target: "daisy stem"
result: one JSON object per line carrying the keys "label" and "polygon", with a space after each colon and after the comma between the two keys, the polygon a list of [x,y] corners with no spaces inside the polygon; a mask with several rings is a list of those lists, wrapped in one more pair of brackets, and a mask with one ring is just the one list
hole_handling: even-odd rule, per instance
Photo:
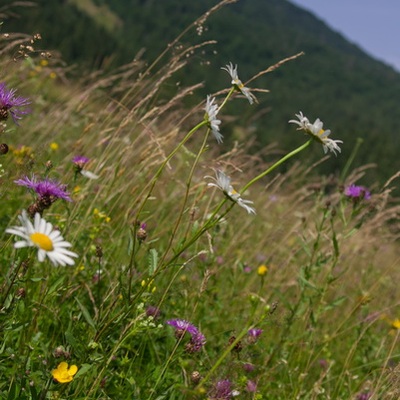
{"label": "daisy stem", "polygon": [[[137,213],[138,217],[151,194],[158,178],[163,170],[167,164],[178,151],[188,140],[195,132],[205,125],[210,123],[205,119],[190,130],[182,141],[178,145],[168,156],[158,169],[150,183],[150,187],[149,191],[142,204],[141,204]],[[222,103],[218,109],[218,111],[222,109],[228,100],[231,96],[235,89],[233,85]]]}
{"label": "daisy stem", "polygon": [[207,129],[207,131],[204,137],[203,142],[197,154],[194,162],[187,178],[185,195],[179,215],[169,241],[168,245],[160,262],[160,265],[162,265],[168,253],[171,248],[180,224],[188,201],[191,184],[195,169],[199,162],[200,158],[203,153],[207,143],[208,137],[211,129]]}
{"label": "daisy stem", "polygon": [[165,167],[168,163],[178,151],[189,139],[195,132],[208,123],[205,119],[198,124],[190,130],[184,138],[177,146],[168,156],[160,166],[153,177],[150,182],[150,188],[141,205],[140,205],[136,215],[137,215],[137,220],[153,190],[156,183],[158,179]]}
{"label": "daisy stem", "polygon": [[271,172],[286,161],[303,150],[307,147],[309,146],[312,141],[312,139],[311,139],[299,147],[289,153],[283,157],[270,167],[254,178],[243,187],[240,192],[241,194],[245,192],[246,190],[256,182]]}
{"label": "daisy stem", "polygon": [[218,109],[218,111],[222,109],[225,105],[228,100],[231,96],[235,90],[235,86],[232,86],[230,90],[222,103]]}

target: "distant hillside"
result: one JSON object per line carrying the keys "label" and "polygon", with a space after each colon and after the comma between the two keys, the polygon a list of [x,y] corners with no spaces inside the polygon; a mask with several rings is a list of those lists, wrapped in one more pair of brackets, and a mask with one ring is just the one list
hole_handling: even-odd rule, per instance
{"label": "distant hillside", "polygon": [[[303,141],[286,122],[301,109],[311,120],[320,117],[333,132],[333,137],[344,141],[342,156],[333,158],[324,165],[325,173],[341,167],[350,154],[358,137],[364,138],[364,143],[357,158],[358,165],[368,162],[379,163],[377,175],[384,180],[400,168],[397,155],[400,150],[399,122],[397,112],[400,102],[400,75],[391,68],[373,59],[310,13],[285,0],[242,0],[234,4],[224,7],[206,21],[201,37],[194,30],[184,37],[183,42],[192,44],[215,38],[219,42],[196,56],[188,74],[177,77],[183,85],[201,81],[205,81],[205,90],[200,95],[219,90],[228,84],[228,76],[219,68],[231,61],[239,65],[239,73],[243,81],[285,57],[304,51],[306,55],[257,80],[251,85],[270,89],[270,93],[257,95],[261,104],[246,108],[246,118],[224,126],[224,135],[229,138],[229,132],[236,124],[251,125],[262,144],[277,140],[286,148],[292,148]],[[112,61],[116,64],[130,61],[140,49],[145,48],[144,58],[152,60],[187,26],[217,2],[210,0],[195,1],[191,0],[69,0],[37,0],[38,7],[21,10],[21,19],[8,19],[3,30],[13,29],[28,32],[42,32],[44,46],[59,49],[67,62],[80,62],[92,67]],[[236,107],[244,105],[244,100],[237,100],[230,109],[233,114]],[[254,114],[266,111],[261,117],[253,121]],[[315,156],[321,156],[320,149],[315,148]]]}

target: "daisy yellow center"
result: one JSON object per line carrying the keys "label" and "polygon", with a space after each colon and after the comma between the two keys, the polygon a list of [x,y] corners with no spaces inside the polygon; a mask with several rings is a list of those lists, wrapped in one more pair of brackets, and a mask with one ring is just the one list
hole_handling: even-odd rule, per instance
{"label": "daisy yellow center", "polygon": [[46,235],[42,233],[36,232],[30,235],[30,237],[31,241],[38,247],[43,250],[47,251],[51,251],[54,249],[52,240]]}
{"label": "daisy yellow center", "polygon": [[321,130],[317,133],[321,136],[325,131],[322,129],[320,129]]}

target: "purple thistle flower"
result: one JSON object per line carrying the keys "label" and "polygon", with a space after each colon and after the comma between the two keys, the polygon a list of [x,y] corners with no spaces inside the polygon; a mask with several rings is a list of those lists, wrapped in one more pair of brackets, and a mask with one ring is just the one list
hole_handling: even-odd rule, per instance
{"label": "purple thistle flower", "polygon": [[356,398],[358,400],[369,400],[371,398],[372,394],[373,393],[367,392],[362,392],[364,393],[359,393]]}
{"label": "purple thistle flower", "polygon": [[78,156],[80,155],[73,157],[72,161],[75,165],[76,166],[80,169],[81,169],[90,161],[89,158],[88,158],[84,156]]}
{"label": "purple thistle flower", "polygon": [[165,323],[172,326],[178,331],[187,332],[192,335],[194,335],[198,333],[199,332],[197,328],[193,325],[188,322],[188,321],[180,319],[171,319],[173,320],[169,320]]}
{"label": "purple thistle flower", "polygon": [[189,322],[185,320],[179,319],[173,319],[166,322],[169,325],[173,326],[176,330],[175,334],[177,338],[181,338],[187,331],[191,336],[191,340],[186,344],[185,349],[191,353],[200,351],[205,344],[206,340],[205,336],[198,330],[198,328],[193,325]]}
{"label": "purple thistle flower", "polygon": [[31,103],[29,99],[15,96],[16,89],[7,90],[6,85],[3,81],[0,85],[0,120],[5,120],[8,118],[8,114],[10,114],[14,122],[18,125],[18,120],[22,118],[23,115],[28,114],[31,110],[24,108]]}
{"label": "purple thistle flower", "polygon": [[37,180],[34,174],[31,179],[25,176],[24,178],[14,181],[17,185],[26,187],[34,191],[38,194],[40,198],[49,198],[53,200],[59,199],[63,199],[67,201],[72,201],[69,194],[66,190],[66,186],[56,181],[45,178],[44,180]]}
{"label": "purple thistle flower", "polygon": [[246,363],[244,364],[243,365],[243,369],[247,372],[253,372],[255,368],[256,367],[252,364],[250,363]]}
{"label": "purple thistle flower", "polygon": [[206,343],[206,339],[204,335],[200,332],[197,333],[192,335],[192,337],[190,341],[185,347],[186,351],[190,353],[192,353],[200,351],[205,344]]}
{"label": "purple thistle flower", "polygon": [[248,273],[249,273],[253,270],[252,269],[249,265],[245,264],[243,267],[243,272]]}
{"label": "purple thistle flower", "polygon": [[221,380],[217,382],[212,390],[210,399],[215,400],[227,400],[232,399],[232,392],[231,383],[229,379],[224,379],[226,380]]}
{"label": "purple thistle flower", "polygon": [[356,201],[359,200],[363,199],[368,200],[370,199],[371,195],[368,189],[363,186],[359,186],[353,184],[345,188],[344,194],[348,197],[351,198]]}
{"label": "purple thistle flower", "polygon": [[264,331],[261,329],[253,328],[248,331],[248,339],[249,343],[253,343],[257,342],[258,338],[262,333]]}
{"label": "purple thistle flower", "polygon": [[253,328],[248,331],[248,335],[253,338],[257,338],[261,335],[263,331],[262,329]]}
{"label": "purple thistle flower", "polygon": [[146,309],[146,314],[148,317],[151,316],[155,319],[158,319],[156,318],[160,317],[161,312],[159,308],[154,306],[149,305]]}
{"label": "purple thistle flower", "polygon": [[325,359],[320,359],[319,358],[318,363],[323,370],[324,370],[328,369],[329,365],[329,362]]}
{"label": "purple thistle flower", "polygon": [[249,380],[248,379],[246,386],[246,390],[249,392],[253,393],[257,391],[257,383],[253,381]]}

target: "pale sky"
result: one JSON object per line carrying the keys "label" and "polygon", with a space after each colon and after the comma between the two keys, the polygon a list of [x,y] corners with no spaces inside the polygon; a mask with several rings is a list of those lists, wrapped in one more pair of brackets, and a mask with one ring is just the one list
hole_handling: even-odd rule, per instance
{"label": "pale sky", "polygon": [[393,67],[400,72],[400,0],[289,0],[293,3],[301,7],[310,11],[326,23],[332,29],[339,32],[351,42],[358,45],[367,53],[377,59]]}

